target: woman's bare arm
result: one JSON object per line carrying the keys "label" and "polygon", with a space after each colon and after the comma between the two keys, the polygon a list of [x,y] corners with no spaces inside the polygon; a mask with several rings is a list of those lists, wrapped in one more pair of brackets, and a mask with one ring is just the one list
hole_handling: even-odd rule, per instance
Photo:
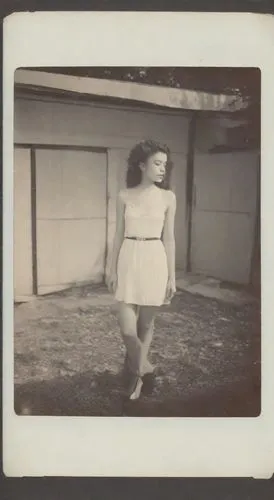
{"label": "woman's bare arm", "polygon": [[166,192],[168,199],[168,205],[165,220],[163,232],[163,242],[165,249],[167,257],[168,272],[169,280],[175,284],[175,243],[174,228],[176,208],[176,199],[175,195],[172,191]]}
{"label": "woman's bare arm", "polygon": [[116,229],[113,244],[112,257],[110,274],[117,274],[117,266],[118,258],[120,250],[124,237],[125,226],[124,219],[124,211],[125,207],[123,199],[123,191],[120,191],[117,197],[116,208]]}

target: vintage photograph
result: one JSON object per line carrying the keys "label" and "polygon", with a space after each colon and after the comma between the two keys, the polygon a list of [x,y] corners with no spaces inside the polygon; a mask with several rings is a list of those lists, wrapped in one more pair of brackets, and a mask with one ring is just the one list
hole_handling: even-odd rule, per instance
{"label": "vintage photograph", "polygon": [[14,74],[14,402],[16,415],[127,417],[256,417],[261,413],[261,303],[260,224],[261,76],[259,68],[239,67],[116,67],[19,67]]}

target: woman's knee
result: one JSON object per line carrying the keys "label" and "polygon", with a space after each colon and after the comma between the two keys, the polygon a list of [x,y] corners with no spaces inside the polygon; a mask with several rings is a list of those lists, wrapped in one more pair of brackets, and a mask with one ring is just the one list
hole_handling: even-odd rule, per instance
{"label": "woman's knee", "polygon": [[136,312],[133,306],[125,304],[120,307],[119,312],[118,318],[119,320],[121,332],[123,336],[130,337],[135,337],[137,334],[137,321]]}
{"label": "woman's knee", "polygon": [[127,327],[123,326],[125,327],[121,328],[121,332],[122,336],[126,339],[133,339],[137,337],[137,333],[136,329],[130,328],[131,327]]}

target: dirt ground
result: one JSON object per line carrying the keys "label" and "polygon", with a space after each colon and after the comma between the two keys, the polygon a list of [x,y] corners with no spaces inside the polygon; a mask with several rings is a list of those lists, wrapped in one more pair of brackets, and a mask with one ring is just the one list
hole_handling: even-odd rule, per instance
{"label": "dirt ground", "polygon": [[195,295],[182,291],[177,293],[170,306],[163,307],[157,316],[155,334],[151,349],[151,362],[157,365],[157,381],[153,394],[148,397],[142,396],[137,402],[125,402],[122,372],[124,352],[116,317],[116,304],[103,286],[88,286],[73,289],[15,306],[15,341],[14,350],[15,372],[15,410],[18,414],[84,416],[189,416],[193,417],[212,416],[257,416],[260,412],[260,312],[259,303],[235,305]]}

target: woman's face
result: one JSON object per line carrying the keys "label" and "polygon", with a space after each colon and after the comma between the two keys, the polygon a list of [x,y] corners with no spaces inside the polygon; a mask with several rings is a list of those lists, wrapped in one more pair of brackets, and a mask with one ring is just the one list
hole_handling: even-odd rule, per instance
{"label": "woman's face", "polygon": [[167,158],[167,154],[162,152],[158,152],[150,156],[142,167],[143,176],[144,176],[149,180],[154,183],[155,182],[159,183],[163,181],[166,172]]}

